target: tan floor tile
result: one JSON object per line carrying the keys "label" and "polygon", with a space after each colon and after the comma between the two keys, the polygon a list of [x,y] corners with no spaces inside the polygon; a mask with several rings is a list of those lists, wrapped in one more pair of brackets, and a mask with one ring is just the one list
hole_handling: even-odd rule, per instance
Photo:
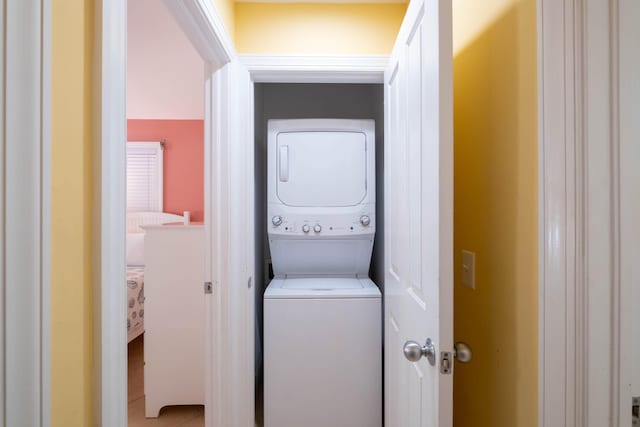
{"label": "tan floor tile", "polygon": [[128,348],[128,402],[132,402],[144,396],[144,371],[143,334],[129,343]]}
{"label": "tan floor tile", "polygon": [[144,397],[128,404],[128,427],[175,427],[182,426],[187,422],[199,417],[204,418],[204,407],[199,405],[187,406],[169,406],[162,409],[158,418],[145,418],[144,408]]}
{"label": "tan floor tile", "polygon": [[204,415],[195,418],[191,420],[180,426],[181,427],[204,427],[205,420],[204,419]]}

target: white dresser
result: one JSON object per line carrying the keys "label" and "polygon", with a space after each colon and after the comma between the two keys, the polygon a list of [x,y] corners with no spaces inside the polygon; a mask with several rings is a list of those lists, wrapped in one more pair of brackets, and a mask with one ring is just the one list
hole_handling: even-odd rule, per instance
{"label": "white dresser", "polygon": [[145,226],[145,291],[144,381],[146,417],[154,418],[158,416],[161,408],[168,405],[183,405],[204,404],[205,385],[204,380],[204,338],[205,304],[203,292],[204,272],[204,225],[177,225]]}

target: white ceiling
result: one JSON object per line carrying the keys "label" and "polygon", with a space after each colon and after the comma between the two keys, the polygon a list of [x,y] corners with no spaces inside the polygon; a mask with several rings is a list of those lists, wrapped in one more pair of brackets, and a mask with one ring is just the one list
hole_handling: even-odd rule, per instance
{"label": "white ceiling", "polygon": [[158,0],[128,0],[127,81],[127,118],[134,119],[204,119],[204,62],[177,24],[163,2]]}

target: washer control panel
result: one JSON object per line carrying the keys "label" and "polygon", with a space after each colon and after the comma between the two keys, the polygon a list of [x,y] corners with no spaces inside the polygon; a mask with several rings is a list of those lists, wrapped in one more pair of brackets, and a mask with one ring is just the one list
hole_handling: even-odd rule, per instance
{"label": "washer control panel", "polygon": [[320,215],[314,216],[294,214],[287,215],[274,212],[269,216],[268,232],[271,234],[286,235],[297,235],[302,237],[317,236],[344,236],[356,234],[371,234],[375,232],[375,216],[374,212],[363,211],[356,214],[348,215]]}

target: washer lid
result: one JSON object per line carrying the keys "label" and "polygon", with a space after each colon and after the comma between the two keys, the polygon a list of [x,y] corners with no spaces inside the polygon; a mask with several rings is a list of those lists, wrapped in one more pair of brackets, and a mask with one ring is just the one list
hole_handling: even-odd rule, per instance
{"label": "washer lid", "polygon": [[282,289],[313,290],[325,291],[355,289],[363,289],[364,287],[359,280],[352,278],[336,278],[328,279],[306,278],[291,278],[283,280]]}
{"label": "washer lid", "polygon": [[327,277],[301,278],[294,278],[274,279],[269,285],[264,295],[264,299],[281,298],[288,298],[292,299],[305,298],[312,298],[316,299],[327,298],[380,298],[381,294],[377,286],[368,278],[353,278]]}

